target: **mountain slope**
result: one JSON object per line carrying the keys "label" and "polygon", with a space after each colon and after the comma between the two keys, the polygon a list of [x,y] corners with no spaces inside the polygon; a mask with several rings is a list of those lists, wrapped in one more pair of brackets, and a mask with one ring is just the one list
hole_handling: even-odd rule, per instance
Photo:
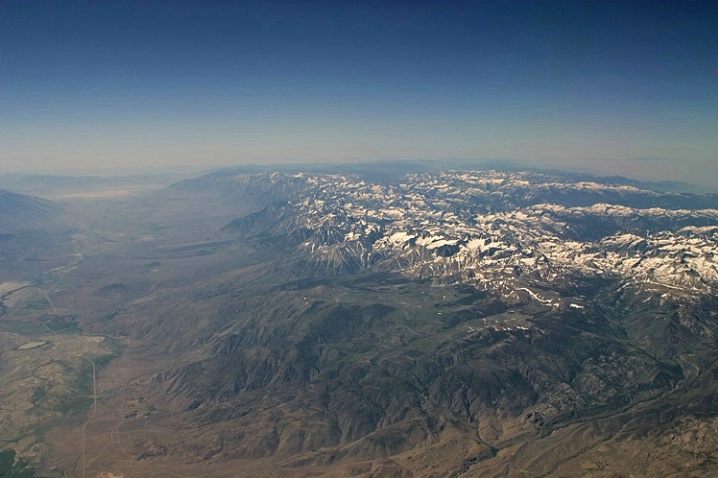
{"label": "mountain slope", "polygon": [[0,282],[9,278],[21,278],[41,272],[47,264],[40,266],[40,261],[54,261],[74,247],[69,245],[71,232],[71,228],[64,225],[60,219],[63,209],[60,205],[41,198],[0,190],[0,260],[3,266],[0,270]]}
{"label": "mountain slope", "polygon": [[[718,453],[715,363],[718,326],[717,299],[718,197],[654,192],[630,186],[583,181],[530,172],[452,171],[407,176],[397,183],[375,183],[357,176],[269,173],[209,176],[177,185],[175,191],[224,196],[244,205],[250,201],[260,210],[232,221],[216,233],[187,279],[159,287],[104,322],[91,325],[97,332],[129,336],[136,354],[143,353],[158,363],[142,396],[159,409],[151,426],[176,431],[171,435],[134,434],[122,449],[146,463],[144,474],[167,455],[188,468],[209,466],[206,476],[359,476],[433,477],[440,476],[668,476],[711,476]],[[146,455],[149,444],[163,453]]]}
{"label": "mountain slope", "polygon": [[14,193],[4,190],[0,190],[0,216],[5,226],[8,223],[28,223],[39,220],[45,220],[59,212],[61,208],[55,203],[37,197]]}

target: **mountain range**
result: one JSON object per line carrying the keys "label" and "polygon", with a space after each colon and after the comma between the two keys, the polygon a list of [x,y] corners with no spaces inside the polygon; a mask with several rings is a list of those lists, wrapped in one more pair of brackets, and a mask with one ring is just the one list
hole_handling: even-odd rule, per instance
{"label": "mountain range", "polygon": [[[229,272],[238,289],[221,294],[222,331],[206,337],[201,356],[159,377],[168,396],[186,398],[187,415],[210,429],[222,425],[220,444],[205,452],[216,461],[281,456],[286,466],[313,469],[340,476],[507,476],[559,474],[574,476],[617,476],[632,469],[635,476],[656,476],[689,468],[692,473],[710,469],[718,441],[704,436],[700,453],[668,454],[675,437],[716,425],[711,366],[715,359],[718,216],[718,196],[658,192],[610,182],[573,180],[556,174],[497,171],[441,171],[408,175],[395,182],[378,182],[351,175],[294,173],[216,174],[176,184],[174,190],[210,192],[255,205],[257,211],[229,222],[216,237],[248,247],[257,261],[244,270],[251,284]],[[655,450],[654,458],[634,456],[643,446]]]}
{"label": "mountain range", "polygon": [[[377,173],[226,170],[179,182],[163,190],[81,210],[82,199],[62,205],[76,256],[61,272],[48,273],[54,285],[41,290],[55,314],[70,317],[81,338],[116,354],[74,362],[97,365],[97,382],[83,378],[84,404],[44,433],[50,451],[41,457],[43,469],[58,476],[136,476],[297,477],[714,476],[718,471],[718,405],[716,379],[718,316],[718,195],[660,192],[616,178],[591,178],[536,171],[470,170]],[[31,321],[19,297],[2,320]],[[54,346],[59,335],[32,336]]]}

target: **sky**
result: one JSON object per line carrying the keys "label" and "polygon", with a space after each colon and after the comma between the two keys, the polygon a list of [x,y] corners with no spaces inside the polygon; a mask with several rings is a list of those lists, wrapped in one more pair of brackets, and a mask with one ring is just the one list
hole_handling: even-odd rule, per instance
{"label": "sky", "polygon": [[399,160],[490,160],[630,176],[640,179],[674,179],[710,186],[718,184],[718,1],[610,1],[304,1],[0,0],[0,172],[92,172],[185,166],[202,167],[249,164]]}

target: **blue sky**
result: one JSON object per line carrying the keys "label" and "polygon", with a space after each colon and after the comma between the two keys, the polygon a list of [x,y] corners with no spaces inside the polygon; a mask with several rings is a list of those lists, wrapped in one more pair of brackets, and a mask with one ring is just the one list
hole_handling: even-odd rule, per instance
{"label": "blue sky", "polygon": [[0,171],[52,171],[291,162],[368,161],[387,159],[498,159],[655,179],[671,178],[713,184],[718,178],[718,2],[447,1],[295,1],[277,2],[179,1],[61,1],[3,0],[0,4]]}

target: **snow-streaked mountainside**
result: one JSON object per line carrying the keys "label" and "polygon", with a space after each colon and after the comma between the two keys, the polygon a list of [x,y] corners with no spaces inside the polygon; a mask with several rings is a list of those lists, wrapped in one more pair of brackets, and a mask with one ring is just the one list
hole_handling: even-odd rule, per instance
{"label": "snow-streaked mountainside", "polygon": [[151,376],[149,397],[167,405],[161,418],[184,438],[164,445],[169,455],[199,457],[207,463],[274,459],[276,476],[503,477],[523,469],[526,476],[614,476],[618,470],[635,476],[714,475],[718,444],[715,434],[701,446],[703,456],[677,442],[677,433],[692,440],[716,423],[718,381],[714,377],[718,331],[718,263],[718,196],[656,192],[612,180],[591,180],[552,173],[493,171],[435,171],[377,180],[376,174],[218,172],[174,185],[167,197],[224,207],[200,242],[150,248],[158,270],[192,270],[186,288],[176,282],[103,323],[102,334],[131,335],[153,354],[165,344],[173,355],[170,366]]}
{"label": "snow-streaked mountainside", "polygon": [[378,184],[346,176],[268,173],[225,177],[221,180],[253,195],[272,196],[278,200],[257,213],[235,221],[226,228],[256,241],[280,245],[304,253],[307,266],[320,272],[343,273],[362,270],[399,271],[411,277],[466,283],[493,289],[507,285],[519,277],[551,282],[583,277],[619,278],[628,284],[672,294],[687,294],[712,291],[718,284],[718,197],[656,192],[631,186],[603,184],[599,182],[570,182],[556,175],[522,172],[478,172],[450,171],[409,175],[397,184]]}

